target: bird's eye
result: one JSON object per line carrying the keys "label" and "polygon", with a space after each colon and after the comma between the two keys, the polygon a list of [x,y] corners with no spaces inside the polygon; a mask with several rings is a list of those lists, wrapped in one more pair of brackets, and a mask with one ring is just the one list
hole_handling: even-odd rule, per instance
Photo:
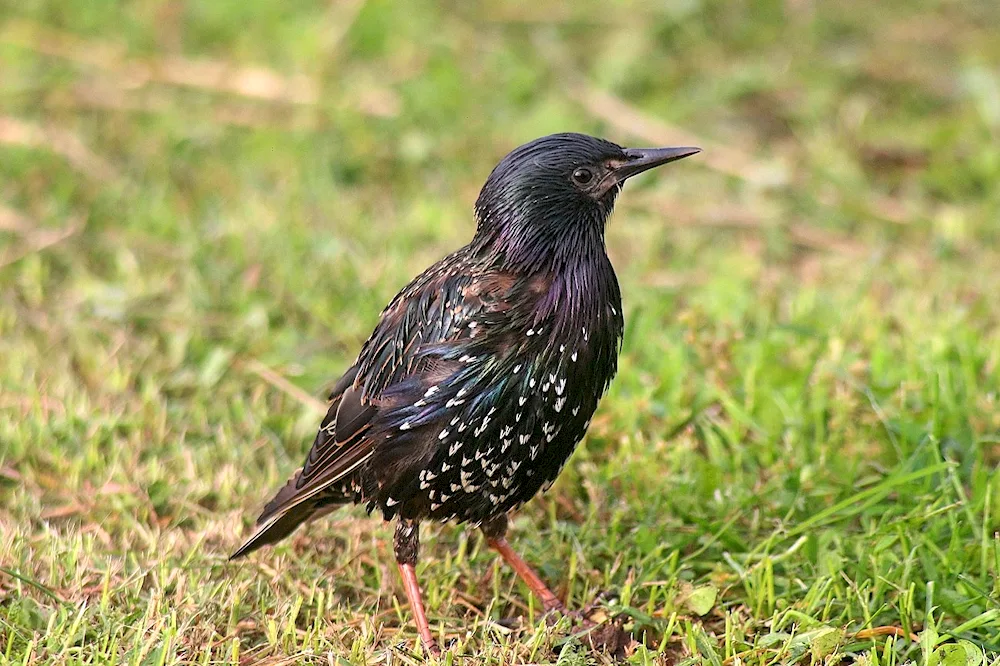
{"label": "bird's eye", "polygon": [[591,182],[594,176],[592,169],[582,167],[577,169],[572,173],[572,178],[574,182],[580,185],[585,185]]}

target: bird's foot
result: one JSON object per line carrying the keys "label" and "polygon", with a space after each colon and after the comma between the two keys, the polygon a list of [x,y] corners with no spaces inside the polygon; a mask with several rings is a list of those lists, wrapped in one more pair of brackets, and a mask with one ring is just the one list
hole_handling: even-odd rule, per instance
{"label": "bird's foot", "polygon": [[613,619],[598,625],[590,623],[590,627],[579,637],[592,648],[619,659],[625,657],[629,647],[635,642],[631,632],[627,631],[618,619]]}
{"label": "bird's foot", "polygon": [[586,614],[579,611],[570,610],[564,606],[555,608],[551,609],[545,614],[544,619],[548,626],[554,626],[559,622],[560,618],[565,618],[569,619],[572,625],[578,625],[585,629],[589,629],[597,625],[589,619]]}
{"label": "bird's foot", "polygon": [[424,640],[421,641],[424,651],[428,654],[434,657],[438,658],[442,656],[442,651],[438,645],[437,642],[432,639],[428,641]]}
{"label": "bird's foot", "polygon": [[577,611],[571,611],[560,601],[545,605],[543,618],[548,627],[555,626],[562,617],[568,618],[575,624],[580,622],[581,620],[586,621],[586,618],[582,617]]}
{"label": "bird's foot", "polygon": [[601,604],[613,595],[602,592],[580,610],[569,610],[562,602],[557,599],[552,603],[546,606],[546,620],[550,625],[555,624],[560,616],[568,617],[573,623],[586,628],[591,628],[597,626],[602,618],[598,617],[596,621],[592,618],[596,615],[604,615],[599,613]]}
{"label": "bird's foot", "polygon": [[554,625],[560,617],[565,617],[571,621],[573,625],[579,627],[578,637],[594,649],[618,658],[624,657],[628,647],[634,643],[633,635],[626,630],[620,617],[608,618],[601,610],[601,604],[611,596],[603,593],[581,609],[572,611],[561,603],[549,608],[545,619],[550,626]]}

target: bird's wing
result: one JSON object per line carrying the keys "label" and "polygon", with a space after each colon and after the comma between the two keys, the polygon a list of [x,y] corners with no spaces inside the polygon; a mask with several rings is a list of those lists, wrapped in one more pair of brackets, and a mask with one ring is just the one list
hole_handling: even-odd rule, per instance
{"label": "bird's wing", "polygon": [[[331,404],[318,432],[304,465],[265,507],[258,520],[255,532],[233,557],[238,557],[260,546],[282,538],[313,513],[316,503],[373,456],[380,442],[385,440],[385,427],[378,427],[374,437],[372,431],[399,403],[399,391],[393,390],[401,385],[420,387],[420,377],[444,371],[433,349],[476,336],[475,321],[486,313],[502,309],[515,278],[502,273],[473,274],[461,251],[446,258],[420,275],[397,295],[384,310],[372,335],[364,345],[357,361],[338,383],[331,394]],[[395,397],[387,402],[382,398],[388,392]]]}

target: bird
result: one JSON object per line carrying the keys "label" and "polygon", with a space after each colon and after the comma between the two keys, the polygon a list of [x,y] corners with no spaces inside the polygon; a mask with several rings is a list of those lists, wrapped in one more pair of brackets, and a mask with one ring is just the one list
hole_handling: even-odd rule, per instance
{"label": "bird", "polygon": [[626,179],[701,151],[695,147],[624,148],[610,141],[579,133],[558,133],[538,138],[512,150],[491,171],[475,203],[476,230],[471,241],[418,275],[389,302],[356,359],[329,393],[329,405],[304,463],[264,507],[252,533],[230,558],[235,559],[286,537],[303,523],[347,504],[360,504],[394,522],[394,554],[421,643],[428,654],[441,654],[427,619],[416,574],[421,521],[463,522],[480,529],[487,542],[540,599],[545,611],[568,612],[563,603],[506,540],[508,515],[553,483],[584,434],[616,371],[625,326],[619,283],[606,251],[605,228]]}

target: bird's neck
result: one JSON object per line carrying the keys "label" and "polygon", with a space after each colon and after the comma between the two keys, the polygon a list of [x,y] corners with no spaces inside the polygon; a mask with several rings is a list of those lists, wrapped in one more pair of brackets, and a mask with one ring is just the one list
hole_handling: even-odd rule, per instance
{"label": "bird's neck", "polygon": [[535,303],[535,318],[539,321],[551,317],[559,321],[599,322],[607,319],[609,312],[621,313],[621,298],[619,286],[605,247],[602,225],[592,224],[566,225],[560,229],[546,233],[535,232],[528,237],[507,238],[500,234],[492,239],[489,245],[477,248],[474,240],[471,249],[492,268],[512,272],[536,284],[545,284],[546,288]]}
{"label": "bird's neck", "polygon": [[584,266],[595,265],[607,260],[604,239],[605,216],[584,216],[583,219],[554,219],[548,223],[518,224],[510,222],[504,223],[488,218],[480,223],[470,247],[476,256],[498,267],[527,275],[533,275],[543,271],[557,274],[569,270],[577,270]]}

